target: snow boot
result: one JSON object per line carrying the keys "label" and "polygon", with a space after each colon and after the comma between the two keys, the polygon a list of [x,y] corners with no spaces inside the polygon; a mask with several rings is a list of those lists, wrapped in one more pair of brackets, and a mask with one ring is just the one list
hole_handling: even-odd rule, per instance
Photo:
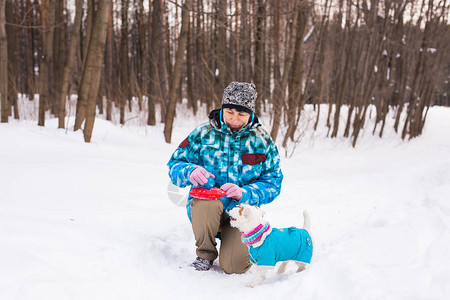
{"label": "snow boot", "polygon": [[203,259],[199,257],[195,258],[197,259],[190,265],[192,266],[198,271],[206,271],[210,269],[213,263],[213,261],[205,259]]}

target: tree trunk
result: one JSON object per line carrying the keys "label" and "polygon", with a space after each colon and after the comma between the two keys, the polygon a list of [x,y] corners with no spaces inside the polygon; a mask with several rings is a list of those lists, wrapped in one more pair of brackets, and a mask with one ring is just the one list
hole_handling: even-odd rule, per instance
{"label": "tree trunk", "polygon": [[165,123],[166,110],[167,104],[169,79],[168,78],[168,71],[166,61],[166,57],[167,51],[162,51],[164,48],[164,40],[160,39],[159,43],[161,50],[159,51],[158,70],[159,83],[156,88],[159,90],[160,100],[160,109],[161,123]]}
{"label": "tree trunk", "polygon": [[39,105],[38,126],[45,126],[45,114],[47,107],[47,100],[49,92],[49,80],[48,75],[49,71],[49,67],[53,58],[53,41],[54,31],[55,9],[55,0],[49,0],[49,4],[48,11],[49,17],[48,24],[44,25],[45,31],[44,48],[41,62],[41,66],[39,74]]}
{"label": "tree trunk", "polygon": [[144,0],[139,0],[138,7],[138,36],[137,47],[139,55],[138,56],[138,64],[136,65],[138,76],[138,83],[140,92],[138,96],[139,96],[139,111],[143,111],[143,102],[144,96],[148,96],[148,66],[147,68],[148,60],[148,55],[146,39],[147,31],[147,25],[145,19]]}
{"label": "tree trunk", "polygon": [[279,57],[280,53],[280,49],[279,45],[280,41],[280,2],[276,2],[274,8],[274,16],[273,23],[274,21],[273,32],[274,62],[273,69],[274,83],[275,85],[273,93],[273,123],[271,131],[271,136],[274,141],[276,141],[280,125],[281,118],[282,112],[282,105],[281,80],[280,61]]}
{"label": "tree trunk", "polygon": [[125,124],[125,108],[127,101],[131,101],[130,84],[129,60],[128,33],[128,0],[122,0],[121,15],[121,28],[120,51],[120,90],[119,100],[120,106],[120,124]]}
{"label": "tree trunk", "polygon": [[32,7],[30,0],[26,0],[26,2],[22,3],[22,10],[29,12],[23,16],[24,22],[27,27],[23,29],[23,34],[25,35],[23,44],[25,48],[21,55],[25,56],[24,57],[24,63],[25,63],[23,75],[24,77],[24,88],[23,92],[28,95],[29,99],[32,100],[34,99],[35,84],[34,59],[33,49],[34,47],[34,40],[33,42],[34,29],[31,27],[34,25],[33,20],[34,10]]}
{"label": "tree trunk", "polygon": [[193,36],[193,30],[192,26],[189,26],[188,39],[187,49],[186,53],[187,69],[187,83],[188,101],[189,105],[192,109],[194,113],[194,116],[197,112],[197,99],[196,94],[194,90],[193,67],[193,39],[192,34]]}
{"label": "tree trunk", "polygon": [[88,0],[87,22],[86,35],[80,46],[81,50],[82,62],[82,74],[80,80],[80,84],[78,90],[78,97],[77,102],[75,123],[74,127],[74,131],[81,129],[82,123],[85,121],[89,89],[89,84],[92,79],[92,70],[88,70],[86,67],[87,55],[89,49],[89,45],[91,41],[91,37],[93,29],[93,22],[95,10],[95,0]]}
{"label": "tree trunk", "polygon": [[158,102],[162,104],[163,99],[162,99],[159,86],[160,84],[158,68],[158,60],[159,62],[161,44],[160,41],[163,36],[163,30],[162,8],[160,0],[153,0],[152,19],[152,29],[150,49],[149,58],[149,77],[150,81],[149,85],[148,102],[148,115],[147,124],[152,126],[156,124],[156,103]]}
{"label": "tree trunk", "polygon": [[[18,114],[17,101],[17,88],[16,84],[17,80],[17,76],[16,72],[18,65],[18,60],[17,33],[17,27],[9,25],[5,25],[6,35],[7,35],[8,69],[8,80],[7,103],[8,115],[11,115],[11,108],[14,107],[14,118],[17,119],[19,118]],[[15,16],[13,4],[11,0],[7,0],[5,8],[5,17],[6,23],[13,24],[18,21]]]}
{"label": "tree trunk", "polygon": [[[215,46],[216,52],[216,59],[217,63],[218,75],[216,87],[216,94],[219,95],[222,93],[227,84],[226,80],[228,72],[227,61],[227,41],[226,32],[227,28],[226,7],[226,0],[217,0],[216,17],[216,31],[217,29]],[[220,99],[216,99],[217,102]]]}
{"label": "tree trunk", "polygon": [[107,100],[106,116],[106,120],[112,120],[112,105],[113,99],[116,99],[115,94],[115,86],[114,82],[115,78],[113,72],[114,74],[114,65],[113,61],[114,61],[113,57],[114,53],[113,38],[113,26],[112,22],[113,18],[113,8],[111,4],[108,20],[108,25],[106,41],[105,58],[105,92]]}
{"label": "tree trunk", "polygon": [[296,12],[292,18],[292,23],[289,25],[290,22],[288,22],[287,29],[290,26],[289,37],[287,42],[287,46],[286,57],[284,63],[283,74],[281,78],[281,83],[277,84],[275,81],[275,89],[273,93],[275,98],[277,94],[281,98],[278,100],[280,105],[279,108],[279,112],[274,112],[274,120],[271,135],[275,136],[275,129],[278,133],[278,129],[274,128],[277,126],[280,126],[281,117],[283,108],[285,105],[286,93],[286,89],[291,71],[294,54],[296,50],[295,46],[297,33],[297,24],[299,21],[299,12]]}
{"label": "tree trunk", "polygon": [[318,58],[318,66],[316,76],[317,76],[316,80],[315,89],[317,97],[316,103],[318,104],[317,108],[318,107],[316,119],[314,126],[314,130],[316,131],[319,123],[320,117],[320,110],[322,102],[324,88],[323,85],[324,71],[324,67],[326,43],[330,10],[330,6],[328,4],[328,0],[326,0],[325,5],[325,13],[322,19],[320,34],[319,33],[320,44]]}
{"label": "tree trunk", "polygon": [[282,143],[283,147],[287,147],[287,142],[290,137],[293,141],[293,138],[295,130],[295,126],[296,114],[301,94],[302,89],[303,67],[303,49],[302,45],[306,27],[307,19],[307,10],[301,9],[297,16],[298,19],[297,24],[296,37],[295,48],[295,52],[292,64],[292,70],[291,77],[289,81],[289,88],[288,111],[287,113],[288,117],[288,130],[284,138]]}
{"label": "tree trunk", "polygon": [[[194,14],[195,29],[193,38],[194,42],[193,58],[194,62],[193,63],[195,67],[193,68],[194,74],[194,88],[196,92],[197,96],[201,103],[205,103],[207,100],[205,83],[207,72],[206,74],[205,66],[202,59],[203,57],[202,49],[204,39],[202,26],[203,22],[203,14],[199,13]],[[198,0],[195,8],[199,11],[203,10],[202,0]]]}
{"label": "tree trunk", "polygon": [[66,48],[65,35],[65,27],[66,21],[64,17],[65,1],[56,1],[55,6],[55,24],[53,46],[54,50],[53,65],[51,77],[54,79],[50,81],[52,83],[50,88],[51,92],[50,102],[51,106],[51,111],[55,116],[59,116],[60,95],[59,95],[63,77],[61,75],[64,71],[65,64],[67,61],[65,57]]}
{"label": "tree trunk", "polygon": [[[242,62],[241,67],[241,80],[245,82],[251,82],[251,75],[252,71],[251,64],[251,45],[250,28],[248,20],[249,11],[248,10],[248,0],[241,0],[241,20],[240,24],[241,28],[240,33],[241,31],[241,37],[242,41],[240,43],[240,57],[241,55],[240,61]],[[276,2],[279,3],[279,1]]]}
{"label": "tree trunk", "polygon": [[[396,53],[398,53],[395,60],[394,77],[394,93],[393,91],[394,104],[397,108],[394,125],[394,129],[397,134],[398,130],[398,127],[400,123],[400,118],[403,110],[404,102],[404,97],[406,90],[406,86],[407,78],[405,70],[405,56],[406,54],[405,47],[396,45]],[[394,30],[394,40],[401,41],[403,37],[404,33],[403,17],[404,7],[401,7],[397,15],[397,23]]]}
{"label": "tree trunk", "polygon": [[95,119],[95,112],[97,96],[98,92],[102,66],[105,49],[106,38],[111,2],[111,0],[103,0],[98,2],[98,7],[95,15],[96,17],[93,26],[94,24],[92,35],[87,54],[85,70],[91,74],[91,81],[82,81],[82,84],[88,85],[86,119],[84,133],[85,142],[90,142]]}
{"label": "tree trunk", "polygon": [[66,100],[66,96],[70,97],[70,93],[68,90],[69,82],[69,78],[73,64],[78,43],[79,39],[80,29],[82,18],[83,0],[76,0],[76,10],[73,28],[72,29],[72,35],[70,40],[68,57],[65,64],[63,72],[60,86],[57,94],[59,98],[58,100],[59,104],[58,118],[59,118],[58,128],[64,128],[65,112]]}
{"label": "tree trunk", "polygon": [[264,59],[265,49],[264,34],[265,6],[265,1],[261,0],[256,0],[256,22],[255,45],[255,54],[254,75],[255,83],[257,90],[258,96],[256,100],[255,107],[255,113],[260,116],[261,113],[261,101],[265,99],[264,90],[264,72],[265,68]]}
{"label": "tree trunk", "polygon": [[8,91],[8,64],[7,55],[8,57],[7,50],[7,38],[5,28],[5,4],[6,0],[0,0],[0,86],[1,108],[1,122],[3,123],[8,122],[8,116],[9,116],[7,99]]}
{"label": "tree trunk", "polygon": [[83,64],[83,68],[86,61],[87,56],[87,52],[89,48],[89,44],[91,40],[91,36],[92,32],[88,29],[92,28],[92,25],[94,21],[94,15],[96,4],[95,4],[97,0],[87,0],[87,6],[86,27],[86,31],[85,35],[84,40],[81,41],[81,56]]}
{"label": "tree trunk", "polygon": [[165,20],[164,24],[165,30],[165,38],[166,42],[164,44],[163,42],[165,54],[165,61],[167,73],[167,78],[172,78],[172,67],[171,46],[170,36],[171,32],[169,24],[169,13],[166,11],[170,10],[168,8],[168,3],[169,2],[165,1],[165,12],[166,10],[165,16]]}
{"label": "tree trunk", "polygon": [[347,16],[347,21],[346,27],[350,36],[346,46],[344,61],[344,67],[341,78],[338,82],[339,82],[336,98],[336,107],[335,111],[334,116],[333,130],[331,136],[332,138],[337,137],[338,130],[340,121],[340,112],[344,95],[346,85],[346,81],[348,77],[348,73],[351,59],[352,47],[353,38],[356,32],[351,32],[351,29],[349,17]]}
{"label": "tree trunk", "polygon": [[178,39],[178,48],[176,54],[174,69],[172,73],[168,105],[166,115],[166,121],[164,131],[165,140],[167,143],[171,143],[171,139],[173,123],[175,114],[176,106],[176,94],[179,87],[180,80],[181,76],[181,70],[184,54],[186,49],[187,39],[187,33],[190,20],[189,19],[189,10],[191,6],[191,0],[186,0],[182,10],[182,24],[179,38]]}

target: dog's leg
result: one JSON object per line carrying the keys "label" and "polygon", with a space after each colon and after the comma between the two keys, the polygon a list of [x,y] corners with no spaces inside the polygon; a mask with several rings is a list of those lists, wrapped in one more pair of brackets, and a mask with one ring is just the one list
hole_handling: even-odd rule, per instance
{"label": "dog's leg", "polygon": [[296,263],[298,267],[297,271],[296,271],[297,273],[302,271],[305,270],[306,266],[306,263],[302,262],[296,261]]}
{"label": "dog's leg", "polygon": [[283,261],[279,268],[278,267],[277,274],[283,274],[285,272],[288,262],[289,261]]}
{"label": "dog's leg", "polygon": [[271,266],[256,266],[255,275],[255,276],[252,282],[249,283],[245,286],[249,287],[253,287],[252,288],[260,284],[265,278],[265,276],[268,270],[273,269],[273,267]]}

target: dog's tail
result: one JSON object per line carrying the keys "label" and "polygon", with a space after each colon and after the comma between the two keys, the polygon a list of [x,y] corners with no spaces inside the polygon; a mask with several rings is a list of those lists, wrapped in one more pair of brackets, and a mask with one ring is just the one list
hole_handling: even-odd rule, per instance
{"label": "dog's tail", "polygon": [[310,216],[307,210],[305,210],[303,211],[304,221],[303,228],[309,231],[310,227],[311,227]]}

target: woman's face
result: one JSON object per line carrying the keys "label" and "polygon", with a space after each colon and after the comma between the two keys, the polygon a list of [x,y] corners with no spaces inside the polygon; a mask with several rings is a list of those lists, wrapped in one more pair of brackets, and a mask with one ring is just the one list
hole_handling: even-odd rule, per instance
{"label": "woman's face", "polygon": [[227,125],[232,131],[237,131],[243,127],[247,124],[249,120],[250,114],[246,112],[241,112],[237,110],[234,108],[224,108],[223,111],[223,115],[224,121]]}

